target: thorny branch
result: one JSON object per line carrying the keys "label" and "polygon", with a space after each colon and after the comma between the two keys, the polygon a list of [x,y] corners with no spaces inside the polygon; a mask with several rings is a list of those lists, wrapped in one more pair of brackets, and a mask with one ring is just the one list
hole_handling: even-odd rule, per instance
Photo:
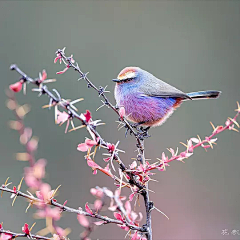
{"label": "thorny branch", "polygon": [[[104,216],[100,215],[101,214],[95,213],[91,214],[87,212],[82,210],[81,208],[77,209],[75,209],[59,203],[54,199],[51,199],[51,200],[47,202],[47,204],[58,208],[62,211],[65,212],[73,213],[82,215],[98,219],[104,221],[103,224],[113,223],[122,225],[123,224],[121,221]],[[41,199],[35,197],[29,194],[24,193],[20,191],[15,191],[9,188],[4,185],[3,184],[0,188],[0,191],[7,192],[24,198],[30,201],[30,204],[43,203]],[[125,222],[125,225],[129,227],[131,229],[136,230],[141,232],[145,232],[144,228],[138,227],[127,222]]]}
{"label": "thorny branch", "polygon": [[[87,74],[84,74],[81,70],[77,62],[75,65],[73,60],[72,62],[72,56],[70,57],[66,57],[64,50],[58,49],[56,53],[57,54],[57,58],[61,58],[65,64],[67,69],[68,68],[72,68],[80,74],[80,79],[84,79],[88,84],[88,87],[90,87],[97,91],[99,94],[99,96],[102,96],[104,100],[104,105],[108,106],[109,107],[117,113],[120,118],[120,115],[118,111],[109,101],[104,92],[104,88],[100,87],[98,88],[91,82],[87,76]],[[152,235],[151,216],[151,212],[153,203],[151,201],[150,203],[148,183],[147,182],[143,190],[143,187],[139,188],[140,192],[144,199],[146,210],[146,219],[147,233],[146,235],[148,240],[152,240]],[[135,137],[137,141],[138,154],[138,158],[142,159],[141,160],[140,162],[145,166],[146,162],[145,163],[144,142],[144,136],[143,138],[141,137],[139,132],[135,132],[131,125],[129,123],[125,118],[122,118],[122,120],[128,129]]]}
{"label": "thorny branch", "polygon": [[17,233],[2,229],[0,229],[0,240],[1,238],[1,234],[2,234],[5,236],[1,239],[13,239],[21,237],[25,237],[23,238],[30,237],[31,239],[44,240],[53,240],[53,238],[50,238],[38,235],[31,234],[29,235],[25,233]]}
{"label": "thorny branch", "polygon": [[[71,119],[75,118],[81,121],[83,125],[87,126],[89,129],[95,136],[98,140],[101,146],[108,147],[107,143],[96,130],[96,126],[90,124],[80,115],[72,108],[70,103],[62,100],[60,94],[55,90],[58,96],[56,97],[52,92],[48,90],[47,86],[42,83],[39,79],[34,80],[17,67],[18,66],[14,64],[9,68],[18,72],[21,76],[21,80],[25,83],[31,83],[38,86],[38,92],[42,95],[47,95],[50,99],[50,105],[56,105],[60,106],[68,111],[69,116]],[[99,95],[103,97],[105,101],[105,105],[109,106],[112,109],[120,116],[117,110],[108,100],[106,96],[102,87],[97,88],[87,77],[87,74],[84,74],[80,69],[78,64],[74,65],[71,57],[66,57],[63,50],[58,50],[57,54],[61,56],[61,58],[68,62],[67,69],[71,67],[80,74],[81,78],[86,80],[89,86],[96,90],[99,94]],[[113,159],[117,161],[119,165],[122,172],[126,172],[129,178],[129,183],[138,187],[139,193],[143,196],[145,203],[145,207],[150,205],[149,199],[148,186],[146,186],[137,181],[134,175],[130,172],[125,171],[129,169],[125,165],[121,160],[117,153],[118,152],[113,152]],[[143,146],[144,142],[137,131],[136,133],[132,127],[124,117],[122,120],[125,124],[131,133],[134,135],[137,140],[137,145],[140,152],[139,153],[144,159],[144,148]],[[151,213],[148,209],[147,211],[148,218],[152,218],[150,217]],[[148,231],[152,231],[151,226],[147,226]],[[153,234],[148,234],[149,238],[147,239],[149,240],[153,239],[149,236]],[[147,222],[151,225],[151,220]]]}
{"label": "thorny branch", "polygon": [[[8,98],[7,105],[9,109],[13,110],[14,114],[16,115],[17,121],[10,121],[10,127],[18,131],[20,135],[20,141],[26,148],[26,154],[22,153],[22,157],[18,158],[18,160],[28,160],[32,168],[36,175],[34,180],[39,182],[36,186],[35,183],[31,177],[31,185],[30,180],[26,175],[26,168],[25,171],[25,178],[26,184],[30,187],[33,183],[39,190],[39,186],[44,185],[45,191],[42,187],[41,193],[44,193],[46,190],[46,184],[42,183],[41,179],[44,175],[44,170],[40,166],[38,160],[35,164],[35,159],[33,152],[37,149],[36,142],[33,144],[34,136],[31,140],[32,130],[24,126],[23,118],[29,110],[29,108],[27,105],[19,106],[12,91],[7,91]],[[45,202],[48,204],[52,202],[50,205],[54,206],[58,205],[60,212],[65,211],[70,211],[70,208],[66,207],[64,210],[62,206],[66,206],[66,200],[63,205],[59,206],[54,197],[55,193],[51,194],[46,201],[43,202],[42,195],[36,194],[37,196],[41,196],[41,198],[34,198],[32,194],[29,193],[24,195],[24,193],[20,192],[21,182],[17,187],[13,187],[13,190],[9,191],[12,193],[11,198],[13,198],[13,205],[17,197],[17,196],[28,197],[27,199],[31,202],[27,208],[33,205],[37,206],[45,206]],[[96,226],[109,223],[107,218],[100,218],[101,222],[92,222],[91,225],[86,218],[83,222],[88,222],[88,226],[84,232],[84,239],[86,239]],[[127,225],[125,220],[123,221],[115,221],[114,223],[122,226],[125,228],[127,227],[132,230],[140,232],[143,232],[144,230],[141,231],[139,225],[135,223],[129,221],[126,216]],[[96,200],[95,203],[98,203],[96,210],[89,210],[86,216],[92,216],[92,219],[96,219],[99,215],[99,202],[103,203],[102,200]],[[110,197],[116,201],[118,207],[116,208],[125,215],[125,211],[120,200],[117,201],[118,197],[112,194]],[[54,220],[49,227],[50,230],[52,226],[57,233],[59,232],[60,236],[62,235],[55,223]],[[1,186],[6,189],[9,184],[7,179],[5,183]],[[77,212],[79,219],[86,215],[83,214],[79,214],[80,211]],[[58,236],[55,240],[66,239]],[[104,189],[104,193],[111,192],[110,190]],[[99,186],[97,192],[103,191]],[[47,231],[41,230],[41,235]],[[119,182],[119,179],[114,179]],[[104,196],[102,193],[102,199]],[[34,161],[29,161],[34,159]],[[37,199],[39,201],[34,201]],[[74,211],[71,209],[72,213]],[[75,209],[76,214],[77,209]],[[31,158],[28,157],[31,155]]]}

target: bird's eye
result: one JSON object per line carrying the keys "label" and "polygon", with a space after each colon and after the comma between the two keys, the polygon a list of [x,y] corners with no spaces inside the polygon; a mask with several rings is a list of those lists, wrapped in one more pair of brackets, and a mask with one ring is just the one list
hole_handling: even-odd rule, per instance
{"label": "bird's eye", "polygon": [[133,80],[133,78],[127,78],[123,81],[129,81]]}

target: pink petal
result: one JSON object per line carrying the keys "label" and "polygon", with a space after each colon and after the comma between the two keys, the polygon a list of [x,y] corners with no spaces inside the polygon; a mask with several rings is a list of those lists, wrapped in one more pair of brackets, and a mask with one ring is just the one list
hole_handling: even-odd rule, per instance
{"label": "pink petal", "polygon": [[199,139],[195,138],[191,138],[190,140],[195,143],[199,143]]}
{"label": "pink petal", "polygon": [[102,208],[103,202],[101,200],[97,199],[96,201],[95,199],[94,206],[95,210],[97,211]]}
{"label": "pink petal", "polygon": [[133,193],[129,195],[129,201],[132,201],[134,197],[135,193]]}
{"label": "pink petal", "polygon": [[88,201],[85,205],[85,208],[86,212],[87,212],[92,215],[93,213],[91,209],[89,208],[88,203]]}
{"label": "pink petal", "polygon": [[45,70],[43,70],[42,73],[42,80],[41,78],[42,81],[46,80],[47,76],[47,74]]}
{"label": "pink petal", "polygon": [[138,239],[138,235],[137,230],[132,236],[131,240],[137,240]]}
{"label": "pink petal", "polygon": [[98,144],[97,143],[95,140],[87,139],[85,140],[86,146],[87,144],[90,149],[92,147]]}
{"label": "pink petal", "polygon": [[84,115],[86,119],[87,124],[89,121],[90,123],[91,118],[92,120],[91,112],[88,110],[86,110],[86,113]]}
{"label": "pink petal", "polygon": [[116,212],[113,213],[115,218],[118,220],[122,221],[123,223],[123,219],[120,213]]}
{"label": "pink petal", "polygon": [[119,112],[120,117],[123,121],[123,117],[124,117],[126,113],[125,112],[125,108],[124,107],[120,107]]}
{"label": "pink petal", "polygon": [[0,240],[7,240],[12,239],[12,235],[11,234],[3,233],[1,234],[0,235]]}
{"label": "pink petal", "polygon": [[68,69],[70,67],[66,67],[65,69],[56,73],[57,74],[61,74],[65,73]]}
{"label": "pink petal", "polygon": [[97,221],[99,222],[94,222],[95,225],[99,226],[105,223],[103,222],[105,221]]}
{"label": "pink petal", "polygon": [[129,213],[131,212],[131,205],[129,201],[126,201],[125,204],[125,208],[128,214]]}
{"label": "pink petal", "polygon": [[88,166],[93,168],[102,169],[101,167],[92,160],[90,159],[88,159],[87,162]]}
{"label": "pink petal", "polygon": [[57,111],[57,121],[56,119],[57,124],[63,123],[67,121],[69,117],[69,114],[68,113],[64,111],[62,112],[58,110]]}
{"label": "pink petal", "polygon": [[26,222],[22,228],[22,231],[28,235],[29,235],[30,231],[29,232],[29,227],[27,223]]}
{"label": "pink petal", "polygon": [[13,84],[10,85],[9,88],[11,90],[14,92],[20,92],[22,88],[22,82],[20,81],[18,82],[17,82]]}
{"label": "pink petal", "polygon": [[112,158],[110,157],[102,159],[106,162],[107,162]]}
{"label": "pink petal", "polygon": [[137,162],[135,161],[134,160],[130,166],[130,169],[135,169],[137,166]]}
{"label": "pink petal", "polygon": [[84,152],[88,151],[89,148],[87,144],[83,143],[79,144],[78,145],[77,150],[80,151]]}
{"label": "pink petal", "polygon": [[89,222],[87,218],[83,215],[78,214],[77,217],[78,220],[81,225],[86,228],[89,226]]}
{"label": "pink petal", "polygon": [[91,191],[91,194],[99,198],[102,198],[103,196],[103,191],[99,190],[100,189],[91,188],[90,193]]}

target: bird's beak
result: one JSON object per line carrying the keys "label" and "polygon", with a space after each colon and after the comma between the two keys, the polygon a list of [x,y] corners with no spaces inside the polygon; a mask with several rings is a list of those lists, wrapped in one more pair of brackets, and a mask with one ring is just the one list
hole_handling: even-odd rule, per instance
{"label": "bird's beak", "polygon": [[116,82],[120,82],[120,80],[118,79],[112,79],[112,81]]}

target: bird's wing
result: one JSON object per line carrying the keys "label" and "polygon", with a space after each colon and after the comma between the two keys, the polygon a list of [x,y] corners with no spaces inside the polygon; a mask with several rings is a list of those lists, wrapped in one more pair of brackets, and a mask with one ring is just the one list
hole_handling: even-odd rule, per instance
{"label": "bird's wing", "polygon": [[187,99],[192,99],[188,95],[174,87],[166,83],[161,80],[156,78],[153,76],[152,75],[149,79],[142,84],[140,88],[142,93],[148,96],[157,97],[169,97]]}

